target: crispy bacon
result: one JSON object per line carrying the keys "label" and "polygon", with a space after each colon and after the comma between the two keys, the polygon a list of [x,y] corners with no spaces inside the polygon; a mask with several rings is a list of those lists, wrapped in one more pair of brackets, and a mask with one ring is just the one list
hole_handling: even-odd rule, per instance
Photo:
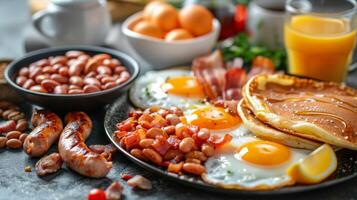
{"label": "crispy bacon", "polygon": [[225,100],[240,100],[242,97],[241,93],[241,89],[245,83],[246,81],[246,74],[245,70],[241,68],[236,67],[228,70],[227,71],[225,75],[226,82],[224,95],[223,98]]}
{"label": "crispy bacon", "polygon": [[220,51],[217,50],[210,55],[201,57],[194,59],[192,66],[192,71],[193,69],[194,74],[203,88],[205,93],[209,100],[213,100],[223,96],[225,85],[225,76],[226,70],[224,67],[223,59]]}

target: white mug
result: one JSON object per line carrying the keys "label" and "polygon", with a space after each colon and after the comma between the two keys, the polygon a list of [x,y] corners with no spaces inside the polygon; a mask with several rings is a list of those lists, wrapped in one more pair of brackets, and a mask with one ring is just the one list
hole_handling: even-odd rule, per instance
{"label": "white mug", "polygon": [[54,45],[66,45],[70,44],[87,45],[99,45],[104,44],[106,38],[111,26],[111,18],[106,5],[106,0],[51,0],[47,8],[34,14],[33,21],[34,26],[38,31],[42,35],[49,40],[50,43]]}
{"label": "white mug", "polygon": [[263,44],[273,49],[279,49],[284,48],[284,36],[283,38],[284,30],[283,32],[285,17],[285,0],[254,0],[249,5],[249,11],[248,22],[247,27],[251,35],[251,39],[253,43]]}

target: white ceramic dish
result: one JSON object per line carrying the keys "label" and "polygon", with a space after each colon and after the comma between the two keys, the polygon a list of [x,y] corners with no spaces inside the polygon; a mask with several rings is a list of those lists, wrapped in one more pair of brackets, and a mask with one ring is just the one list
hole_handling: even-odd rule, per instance
{"label": "white ceramic dish", "polygon": [[140,57],[151,65],[155,69],[162,69],[166,67],[171,66],[190,63],[194,58],[208,53],[210,52],[216,43],[219,35],[220,29],[220,24],[218,20],[214,19],[213,24],[213,30],[209,33],[205,35],[192,39],[179,41],[175,42],[169,42],[140,34],[133,31],[129,28],[132,23],[139,20],[141,16],[141,12],[138,12],[125,20],[122,26],[122,31],[131,46],[137,53]]}

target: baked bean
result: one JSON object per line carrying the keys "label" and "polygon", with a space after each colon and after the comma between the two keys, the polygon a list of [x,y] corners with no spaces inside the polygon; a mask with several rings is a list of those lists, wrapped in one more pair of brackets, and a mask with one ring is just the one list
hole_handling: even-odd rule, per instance
{"label": "baked bean", "polygon": [[111,56],[109,54],[101,53],[103,54],[98,54],[93,56],[93,59],[97,61],[97,62],[100,61],[102,62],[103,61],[106,59],[111,59]]}
{"label": "baked bean", "polygon": [[203,128],[197,133],[197,137],[202,140],[206,141],[210,136],[210,131],[208,129],[204,128]]}
{"label": "baked bean", "polygon": [[43,67],[49,65],[50,64],[48,60],[49,59],[42,59],[40,60],[36,62],[35,61],[35,65],[39,67]]}
{"label": "baked bean", "polygon": [[143,154],[143,152],[139,149],[135,148],[131,150],[130,153],[132,155],[137,158],[141,160],[146,160],[146,158]]}
{"label": "baked bean", "polygon": [[214,148],[211,146],[207,144],[202,144],[201,149],[202,152],[208,157],[213,156],[214,152]]}
{"label": "baked bean", "polygon": [[67,67],[61,64],[56,64],[52,66],[53,72],[54,73],[58,73],[61,68],[65,67]]}
{"label": "baked bean", "polygon": [[9,117],[9,119],[17,121],[21,119],[24,119],[25,117],[24,113],[20,113],[14,116]]}
{"label": "baked bean", "polygon": [[131,78],[130,77],[130,76],[129,72],[125,71],[124,70],[121,74],[120,72],[120,78],[127,79]]}
{"label": "baked bean", "polygon": [[42,74],[35,77],[35,82],[38,84],[40,84],[42,81],[50,78],[50,75],[48,74]]}
{"label": "baked bean", "polygon": [[170,114],[166,115],[165,119],[172,125],[175,125],[181,122],[178,116],[174,114]]}
{"label": "baked bean", "polygon": [[51,79],[58,82],[59,83],[68,83],[68,78],[59,74],[53,74],[50,76],[50,80]]}
{"label": "baked bean", "polygon": [[169,109],[170,113],[175,114],[180,117],[181,116],[183,116],[183,111],[177,107],[172,107],[170,108]]}
{"label": "baked bean", "polygon": [[114,68],[114,73],[119,75],[123,72],[126,71],[126,68],[122,66],[118,66]]}
{"label": "baked bean", "polygon": [[91,93],[95,92],[100,91],[99,87],[98,87],[95,85],[87,85],[83,87],[84,94],[85,93]]}
{"label": "baked bean", "polygon": [[60,86],[56,86],[54,89],[54,94],[67,94],[68,92],[68,87],[62,86],[64,85],[58,85]]}
{"label": "baked bean", "polygon": [[22,147],[22,142],[18,139],[12,138],[14,139],[11,139],[7,140],[6,145],[8,147],[12,149],[17,149]]}
{"label": "baked bean", "polygon": [[85,54],[84,55],[80,55],[78,58],[78,60],[84,61],[87,62],[90,58],[90,56]]}
{"label": "baked bean", "polygon": [[193,149],[195,142],[191,137],[186,137],[188,138],[184,138],[179,144],[179,150],[184,153],[188,153],[189,152]]}
{"label": "baked bean", "polygon": [[42,71],[43,73],[47,73],[50,74],[55,72],[56,71],[52,68],[54,67],[49,66],[45,66]]}
{"label": "baked bean", "polygon": [[47,93],[47,90],[40,85],[33,85],[35,86],[31,86],[30,89],[32,91],[43,93]]}
{"label": "baked bean", "polygon": [[50,63],[51,65],[60,64],[64,65],[66,64],[68,59],[66,58],[68,57],[62,56],[55,56],[54,58],[50,59]]}
{"label": "baked bean", "polygon": [[84,62],[80,61],[78,61],[74,62],[74,63],[70,65],[69,70],[69,75],[72,76],[79,76],[84,68],[85,65]]}
{"label": "baked bean", "polygon": [[175,126],[171,126],[173,125],[164,127],[164,129],[163,130],[169,135],[175,134]]}
{"label": "baked bean", "polygon": [[103,61],[103,65],[107,66],[112,69],[113,69],[117,66],[121,64],[120,63],[117,59],[107,59]]}
{"label": "baked bean", "polygon": [[84,73],[88,73],[92,71],[96,71],[97,67],[100,65],[100,61],[98,60],[96,60],[92,58],[93,59],[89,59],[86,65],[85,64]]}
{"label": "baked bean", "polygon": [[52,91],[53,91],[55,87],[61,85],[58,82],[50,79],[46,79],[41,82],[41,86],[46,90],[51,92]]}
{"label": "baked bean", "polygon": [[79,76],[72,76],[71,78],[70,76],[69,83],[75,85],[76,85],[80,87],[82,87],[84,83],[83,79]]}
{"label": "baked bean", "polygon": [[162,159],[161,155],[154,150],[149,148],[146,148],[142,150],[143,155],[149,160],[154,163],[157,164],[161,164],[162,160]]}
{"label": "baked bean", "polygon": [[92,77],[92,78],[96,77],[97,73],[98,72],[92,71],[90,72],[87,74],[86,73],[86,77]]}
{"label": "baked bean", "polygon": [[28,123],[25,119],[22,119],[18,120],[18,121],[16,125],[16,130],[21,132],[25,131],[28,127]]}
{"label": "baked bean", "polygon": [[22,133],[19,138],[19,140],[23,143],[27,137],[29,135],[25,133]]}
{"label": "baked bean", "polygon": [[201,164],[201,161],[197,159],[191,158],[187,158],[185,161],[185,163],[190,163]]}
{"label": "baked bean", "polygon": [[176,157],[182,156],[183,155],[179,150],[175,149],[171,149],[169,150],[168,150],[164,156],[164,160],[171,160],[175,158]]}
{"label": "baked bean", "polygon": [[106,90],[112,88],[116,86],[115,82],[109,82],[105,84],[102,88],[104,90]]}
{"label": "baked bean", "polygon": [[83,90],[79,89],[70,89],[68,92],[68,94],[80,94],[84,93]]}
{"label": "baked bean", "polygon": [[23,86],[27,79],[25,76],[21,76],[21,75],[17,77],[16,80],[16,84],[20,86]]}
{"label": "baked bean", "polygon": [[14,109],[10,109],[5,111],[2,113],[2,118],[6,119],[4,120],[8,119],[9,114],[15,111]]}
{"label": "baked bean", "polygon": [[188,158],[193,158],[198,159],[203,162],[207,160],[207,158],[204,154],[203,152],[197,151],[193,151],[186,153],[185,157]]}
{"label": "baked bean", "polygon": [[5,147],[6,146],[7,138],[5,137],[0,137],[0,149]]}
{"label": "baked bean", "polygon": [[35,85],[35,82],[31,79],[27,79],[29,80],[26,80],[22,87],[25,89],[29,89],[31,86]]}
{"label": "baked bean", "polygon": [[184,163],[183,168],[182,167],[183,171],[184,171],[188,173],[196,175],[200,175],[204,173],[205,172],[205,168],[201,164],[191,163]]}
{"label": "baked bean", "polygon": [[101,79],[100,78],[101,83],[105,84],[111,82],[115,82],[116,80],[114,77],[106,76],[104,77]]}
{"label": "baked bean", "polygon": [[19,114],[20,114],[20,112],[15,110],[15,111],[12,112],[8,114],[7,118],[10,119]]}
{"label": "baked bean", "polygon": [[87,85],[94,85],[101,86],[100,82],[95,78],[89,77],[85,77],[84,79],[84,83]]}
{"label": "baked bean", "polygon": [[139,146],[142,148],[147,148],[152,147],[150,146],[154,143],[154,139],[145,138],[147,139],[143,139],[139,142]]}
{"label": "baked bean", "polygon": [[42,72],[42,68],[36,67],[38,68],[36,68],[32,70],[30,70],[30,72],[29,77],[33,79],[37,76],[41,74]]}
{"label": "baked bean", "polygon": [[69,68],[64,66],[62,67],[58,70],[58,72],[59,74],[66,77],[69,76]]}
{"label": "baked bean", "polygon": [[164,131],[162,129],[158,128],[151,128],[147,131],[146,136],[146,137],[155,139],[156,137],[157,136],[164,135]]}
{"label": "baked bean", "polygon": [[29,75],[29,68],[25,67],[21,68],[19,71],[19,75],[21,76],[28,77]]}
{"label": "baked bean", "polygon": [[67,88],[70,90],[81,89],[81,87],[77,85],[71,85]]}
{"label": "baked bean", "polygon": [[21,134],[21,132],[17,131],[11,131],[7,133],[6,136],[6,137],[8,140],[12,139],[16,138],[14,139],[19,139],[19,138]]}
{"label": "baked bean", "polygon": [[105,66],[98,66],[97,70],[98,74],[100,74],[111,75],[112,73],[112,71],[109,67]]}
{"label": "baked bean", "polygon": [[178,123],[175,127],[175,133],[179,138],[183,138],[191,136],[189,134],[190,129],[189,131],[189,128],[187,126],[181,123]]}
{"label": "baked bean", "polygon": [[69,50],[71,51],[67,51],[65,54],[65,56],[71,59],[73,58],[77,58],[82,55],[84,54],[84,52],[75,50]]}

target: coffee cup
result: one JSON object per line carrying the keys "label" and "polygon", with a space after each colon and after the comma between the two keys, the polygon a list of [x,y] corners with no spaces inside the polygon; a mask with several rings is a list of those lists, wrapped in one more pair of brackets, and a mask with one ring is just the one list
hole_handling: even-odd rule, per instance
{"label": "coffee cup", "polygon": [[33,15],[33,24],[36,30],[48,40],[51,45],[66,45],[70,44],[85,45],[100,45],[104,43],[111,26],[111,20],[110,15],[107,9],[106,0],[51,0],[46,9],[38,12]]}

